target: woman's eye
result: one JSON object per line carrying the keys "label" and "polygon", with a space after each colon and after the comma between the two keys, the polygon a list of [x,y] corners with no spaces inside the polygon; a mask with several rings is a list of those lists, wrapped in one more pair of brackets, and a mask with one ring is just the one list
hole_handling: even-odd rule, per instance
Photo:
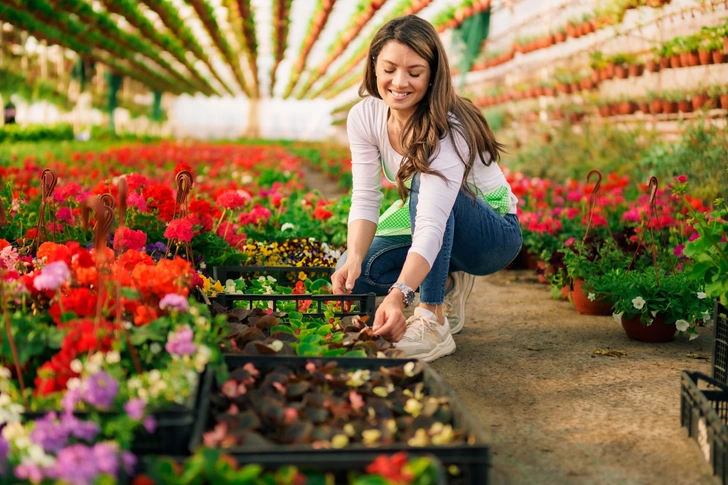
{"label": "woman's eye", "polygon": [[384,72],[390,74],[394,72],[394,70],[384,70]]}
{"label": "woman's eye", "polygon": [[420,74],[416,74],[415,76],[415,74],[411,74],[411,77],[416,78],[420,76]]}

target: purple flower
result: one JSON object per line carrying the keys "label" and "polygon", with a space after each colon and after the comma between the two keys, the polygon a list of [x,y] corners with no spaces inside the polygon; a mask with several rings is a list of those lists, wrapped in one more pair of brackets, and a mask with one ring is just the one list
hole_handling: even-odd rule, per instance
{"label": "purple flower", "polygon": [[67,264],[63,261],[58,261],[49,264],[44,267],[40,275],[35,278],[33,282],[35,289],[40,291],[47,290],[55,290],[71,278],[71,274]]}
{"label": "purple flower", "polygon": [[688,241],[692,242],[693,241],[700,238],[700,234],[696,232],[689,236]]}
{"label": "purple flower", "polygon": [[84,401],[98,408],[110,408],[119,390],[119,386],[116,380],[105,372],[100,371],[86,379],[82,385],[82,394]]}
{"label": "purple flower", "polygon": [[9,444],[0,434],[0,477],[5,473],[5,467],[9,453]]}
{"label": "purple flower", "polygon": [[40,419],[36,420],[34,428],[30,436],[32,441],[41,446],[47,452],[55,452],[63,448],[67,444],[69,435],[68,431],[59,421],[55,412],[51,412]]}
{"label": "purple flower", "polygon": [[138,399],[133,399],[124,404],[124,409],[127,414],[131,418],[135,420],[141,420],[144,416],[144,411],[146,404],[142,399],[136,398]]}
{"label": "purple flower", "polygon": [[173,293],[169,293],[162,298],[159,303],[160,309],[164,310],[166,309],[183,311],[188,310],[189,304],[186,297],[178,294]]}
{"label": "purple flower", "polygon": [[156,430],[157,424],[155,419],[151,416],[148,417],[143,420],[143,426],[147,432],[147,433],[152,434]]}
{"label": "purple flower", "polygon": [[61,422],[64,428],[68,431],[69,435],[81,440],[91,443],[99,432],[100,430],[99,426],[94,421],[85,421],[78,419],[71,414],[64,414],[61,419]]}
{"label": "purple flower", "polygon": [[685,245],[683,244],[679,244],[681,245],[676,246],[673,250],[674,255],[680,258],[684,257],[684,253]]}
{"label": "purple flower", "polygon": [[193,339],[193,332],[191,328],[187,327],[183,327],[175,333],[171,334],[164,348],[170,353],[182,356],[192,354],[196,351],[196,347],[192,341]]}
{"label": "purple flower", "polygon": [[128,451],[122,451],[121,456],[122,466],[123,464],[124,468],[128,475],[134,475],[134,469],[136,465],[137,461],[136,456],[132,453]]}
{"label": "purple flower", "polygon": [[33,483],[40,483],[43,479],[43,471],[40,466],[33,463],[24,462],[17,466],[16,466],[13,472],[16,478],[23,480],[27,480]]}
{"label": "purple flower", "polygon": [[94,460],[99,472],[115,477],[119,466],[118,447],[117,443],[109,442],[95,444],[92,450]]}
{"label": "purple flower", "polygon": [[68,390],[61,400],[61,405],[66,413],[72,413],[77,403],[81,400],[80,389],[74,388],[75,389]]}
{"label": "purple flower", "polygon": [[57,455],[55,465],[48,471],[50,477],[66,481],[72,485],[87,485],[92,484],[99,472],[96,463],[96,458],[93,454],[91,448],[85,445],[79,444],[75,444],[60,450]]}

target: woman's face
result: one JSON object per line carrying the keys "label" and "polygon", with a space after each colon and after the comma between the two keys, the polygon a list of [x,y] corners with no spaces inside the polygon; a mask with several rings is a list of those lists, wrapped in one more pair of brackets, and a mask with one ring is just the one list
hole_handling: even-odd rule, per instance
{"label": "woman's face", "polygon": [[381,50],[376,60],[375,70],[378,90],[381,97],[392,111],[398,111],[400,115],[408,116],[414,113],[416,106],[424,97],[429,86],[431,74],[428,62],[417,54],[409,47],[397,41],[389,41]]}

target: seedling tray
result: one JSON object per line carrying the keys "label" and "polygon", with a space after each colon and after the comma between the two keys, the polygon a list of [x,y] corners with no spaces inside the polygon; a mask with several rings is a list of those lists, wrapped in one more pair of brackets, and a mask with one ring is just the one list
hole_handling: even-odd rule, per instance
{"label": "seedling tray", "polygon": [[714,341],[712,365],[712,377],[724,384],[728,384],[728,309],[724,306],[716,299],[713,312],[714,320]]}
{"label": "seedling tray", "polygon": [[[303,315],[318,318],[324,318],[324,310],[321,306],[328,302],[341,302],[342,311],[335,311],[334,316],[340,318],[351,316],[367,316],[373,318],[376,307],[376,297],[375,293],[344,295],[323,295],[301,294],[289,295],[225,294],[220,294],[210,300],[216,302],[228,310],[234,308],[234,302],[240,301],[244,302],[243,307],[247,309],[252,309],[255,302],[269,302],[273,311],[281,311],[278,304],[284,301],[288,302],[295,301],[297,309],[301,302],[312,301],[311,307],[317,308],[315,312],[305,312]],[[345,302],[351,304],[351,311],[343,311]]]}
{"label": "seedling tray", "polygon": [[[404,450],[413,455],[431,454],[440,459],[445,466],[456,465],[460,470],[465,483],[472,485],[485,485],[488,481],[488,468],[490,464],[489,448],[483,431],[478,421],[474,418],[444,381],[427,363],[423,375],[426,393],[438,397],[448,397],[453,418],[454,427],[469,432],[474,438],[472,443],[452,445],[414,447],[401,442],[373,447],[355,444],[338,449],[315,449],[306,445],[278,445],[230,448],[225,451],[245,463],[258,463],[264,466],[278,466],[286,464],[300,465],[316,463],[331,467],[362,467],[381,454],[390,455]],[[251,362],[261,373],[283,365],[295,369],[303,369],[308,361],[320,364],[335,361],[340,368],[351,370],[402,366],[414,360],[410,359],[322,358],[225,355],[227,369],[236,369]],[[203,432],[215,426],[209,401],[201,403],[200,410],[204,417],[197,421],[191,444],[192,451],[201,444]],[[218,386],[215,381],[211,389],[212,393],[217,392]]]}
{"label": "seedling tray", "polygon": [[[218,280],[224,285],[226,280],[231,279],[235,280],[242,278],[246,280],[254,279],[260,276],[271,276],[277,279],[277,284],[283,286],[294,286],[297,280],[297,276],[300,272],[304,272],[307,276],[315,275],[319,277],[330,276],[336,269],[332,267],[312,267],[282,266],[271,266],[255,265],[253,266],[214,266],[212,269],[213,280]],[[293,274],[295,279],[291,280],[286,277],[286,274]]]}
{"label": "seedling tray", "polygon": [[720,479],[720,483],[728,485],[728,387],[717,380],[698,372],[682,371],[681,376],[681,425],[687,429],[688,436],[694,439],[707,462],[711,465],[714,474]]}
{"label": "seedling tray", "polygon": [[[201,405],[206,405],[209,399],[209,394],[213,381],[213,372],[207,368],[200,376],[197,388],[185,404],[172,403],[166,408],[157,410],[151,413],[156,421],[156,428],[153,433],[149,433],[142,427],[138,428],[131,444],[131,451],[138,455],[173,455],[184,456],[189,453],[189,444],[198,421],[201,415],[199,409]],[[36,411],[23,413],[24,421],[36,420],[41,418],[53,410],[47,411]],[[89,419],[90,413],[83,411],[73,412],[78,419]],[[100,417],[114,418],[117,412],[99,412]],[[59,416],[63,411],[56,410]]]}

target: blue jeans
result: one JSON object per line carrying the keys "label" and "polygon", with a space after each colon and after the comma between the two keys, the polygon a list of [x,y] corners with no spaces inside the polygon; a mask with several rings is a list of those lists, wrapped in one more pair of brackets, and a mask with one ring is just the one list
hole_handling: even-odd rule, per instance
{"label": "blue jeans", "polygon": [[[502,269],[515,259],[521,249],[522,241],[521,230],[517,216],[512,214],[501,216],[490,205],[478,198],[475,203],[462,189],[457,197],[447,222],[440,251],[432,267],[420,286],[420,301],[425,304],[434,305],[442,304],[444,299],[448,272],[462,271],[475,275],[486,275],[494,273]],[[354,294],[373,292],[380,296],[386,295],[391,285],[396,282],[404,265],[412,240],[411,235],[375,237],[363,261],[361,273],[353,289]],[[409,207],[411,223],[413,230],[419,193],[419,173],[413,177],[410,194]],[[337,265],[338,270],[344,263],[347,256],[345,251]]]}

